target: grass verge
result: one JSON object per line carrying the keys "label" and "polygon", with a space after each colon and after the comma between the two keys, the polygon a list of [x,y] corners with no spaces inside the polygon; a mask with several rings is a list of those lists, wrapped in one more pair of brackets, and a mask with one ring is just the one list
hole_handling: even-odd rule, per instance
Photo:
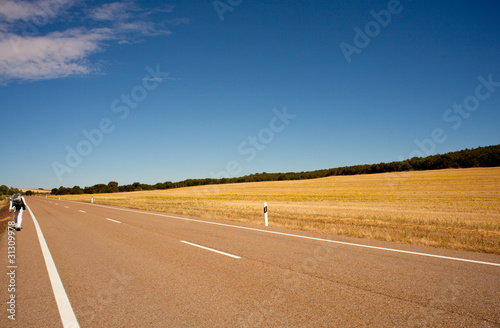
{"label": "grass verge", "polygon": [[[263,202],[268,202],[270,225],[282,227],[373,239],[472,251],[500,254],[500,168],[474,168],[470,169],[450,169],[434,171],[419,171],[350,176],[338,176],[309,180],[264,182],[203,186],[175,189],[94,195],[94,201],[98,203],[208,218],[263,224]],[[90,195],[71,195],[63,198],[90,202]]]}
{"label": "grass verge", "polygon": [[11,218],[11,214],[8,210],[8,199],[7,201],[3,200],[0,200],[0,235],[4,233],[6,230],[8,226],[8,222]]}

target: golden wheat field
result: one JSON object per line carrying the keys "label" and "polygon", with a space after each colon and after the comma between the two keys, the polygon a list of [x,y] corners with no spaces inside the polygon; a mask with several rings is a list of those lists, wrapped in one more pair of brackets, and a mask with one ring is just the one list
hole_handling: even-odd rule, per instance
{"label": "golden wheat field", "polygon": [[[203,186],[176,189],[93,195],[95,203],[124,206],[197,217],[263,224],[263,203],[268,202],[269,225],[381,240],[500,254],[500,168],[472,168],[388,173],[365,175],[329,177],[311,180],[264,182]],[[66,199],[90,201],[90,195],[74,195],[62,197]]]}

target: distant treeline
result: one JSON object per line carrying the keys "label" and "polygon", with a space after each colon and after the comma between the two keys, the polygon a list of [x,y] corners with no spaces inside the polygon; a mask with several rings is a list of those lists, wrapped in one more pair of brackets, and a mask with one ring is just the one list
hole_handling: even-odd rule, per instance
{"label": "distant treeline", "polygon": [[[22,194],[22,191],[20,189],[12,187],[8,187],[5,185],[1,185],[0,188],[0,196],[13,196],[11,195],[21,192]],[[34,191],[30,190],[25,191],[25,195],[29,196],[41,193],[41,192]]]}
{"label": "distant treeline", "polygon": [[236,178],[228,178],[214,179],[210,178],[202,179],[190,179],[178,182],[161,182],[154,185],[144,184],[138,182],[128,185],[119,186],[118,182],[112,181],[107,184],[99,184],[89,187],[82,188],[78,186],[71,188],[62,187],[52,189],[52,194],[56,195],[73,194],[88,194],[122,192],[149,190],[169,189],[194,186],[234,183],[289,180],[298,180],[319,178],[331,176],[348,175],[367,174],[416,170],[433,170],[451,168],[490,167],[500,166],[500,145],[483,147],[430,156],[424,158],[416,157],[403,161],[365,165],[359,165],[328,169],[305,172],[271,173],[264,172]]}
{"label": "distant treeline", "polygon": [[0,188],[0,196],[2,196],[6,195],[10,196],[20,191],[19,189],[12,187],[10,187],[10,188],[5,185],[1,185]]}

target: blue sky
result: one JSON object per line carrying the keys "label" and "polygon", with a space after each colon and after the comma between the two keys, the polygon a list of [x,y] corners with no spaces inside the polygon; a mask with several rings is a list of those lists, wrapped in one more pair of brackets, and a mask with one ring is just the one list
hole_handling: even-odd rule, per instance
{"label": "blue sky", "polygon": [[359,164],[385,162],[500,143],[500,42],[499,1],[259,1],[237,0],[203,1],[105,1],[53,0],[25,1],[2,0],[0,7],[0,108],[3,119],[0,170],[0,183],[15,187],[44,188],[85,186],[116,181],[121,184],[178,181],[190,178],[239,176],[260,172],[304,171]]}

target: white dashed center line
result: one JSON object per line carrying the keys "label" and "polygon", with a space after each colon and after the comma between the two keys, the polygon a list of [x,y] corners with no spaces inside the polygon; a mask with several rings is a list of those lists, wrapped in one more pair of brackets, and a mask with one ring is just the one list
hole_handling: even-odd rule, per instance
{"label": "white dashed center line", "polygon": [[241,257],[235,255],[220,251],[210,248],[196,244],[185,241],[180,241],[183,243],[200,248],[210,251],[227,256],[237,259],[240,259]]}

